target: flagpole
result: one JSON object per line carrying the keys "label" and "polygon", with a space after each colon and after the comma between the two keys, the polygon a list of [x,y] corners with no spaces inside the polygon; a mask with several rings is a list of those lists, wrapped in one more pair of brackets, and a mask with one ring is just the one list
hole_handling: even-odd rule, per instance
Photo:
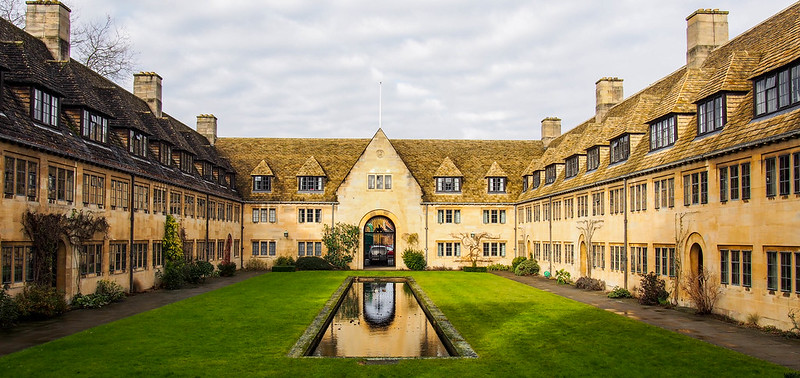
{"label": "flagpole", "polygon": [[379,82],[379,128],[382,128],[382,82]]}

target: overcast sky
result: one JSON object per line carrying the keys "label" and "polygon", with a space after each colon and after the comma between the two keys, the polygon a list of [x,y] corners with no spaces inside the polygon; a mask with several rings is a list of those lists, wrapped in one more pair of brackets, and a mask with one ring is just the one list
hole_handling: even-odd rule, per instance
{"label": "overcast sky", "polygon": [[[193,128],[198,114],[211,113],[217,115],[219,136],[303,137],[371,137],[379,126],[379,84],[382,80],[382,127],[390,138],[540,139],[540,120],[552,116],[561,118],[564,132],[594,115],[596,80],[610,75],[623,78],[626,98],[685,64],[686,17],[699,8],[728,9],[730,37],[738,35],[791,4],[788,0],[680,1],[460,1],[446,0],[422,1],[338,0],[334,1],[156,0],[120,1],[96,0],[64,0],[82,20],[102,18],[109,13],[128,33],[137,55],[137,71],[156,71],[163,79],[163,109]],[[131,90],[132,78],[120,84]]]}

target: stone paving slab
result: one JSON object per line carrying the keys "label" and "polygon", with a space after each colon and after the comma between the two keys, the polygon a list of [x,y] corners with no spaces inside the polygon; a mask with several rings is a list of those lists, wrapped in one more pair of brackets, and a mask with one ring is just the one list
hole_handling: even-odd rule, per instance
{"label": "stone paving slab", "polygon": [[493,274],[515,281],[570,299],[668,330],[676,332],[716,345],[800,371],[800,340],[787,338],[737,326],[712,317],[696,315],[690,312],[653,306],[642,306],[634,299],[616,299],[608,298],[606,293],[581,290],[569,285],[558,285],[556,281],[536,276],[517,276],[510,272],[495,272]]}
{"label": "stone paving slab", "polygon": [[20,324],[10,330],[0,330],[0,356],[11,353],[60,338],[103,324],[117,320],[224,287],[266,273],[255,271],[238,271],[234,277],[219,277],[210,279],[204,284],[177,290],[156,290],[137,294],[127,297],[124,301],[108,305],[98,309],[82,309],[70,311],[59,317],[42,321],[26,322]]}

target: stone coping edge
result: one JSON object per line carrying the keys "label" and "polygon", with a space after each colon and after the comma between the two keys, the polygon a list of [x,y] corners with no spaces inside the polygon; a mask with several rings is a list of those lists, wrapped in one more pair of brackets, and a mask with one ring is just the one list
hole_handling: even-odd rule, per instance
{"label": "stone coping edge", "polygon": [[[412,292],[447,349],[452,356],[443,358],[478,358],[477,354],[442,312],[427,295],[413,277],[362,277],[350,276],[340,285],[287,355],[293,358],[308,357],[309,349],[318,343],[322,336],[321,331],[329,325],[346,292],[356,280],[363,281],[376,281],[407,282]],[[426,359],[432,357],[414,357],[410,358],[402,357],[362,357],[362,359],[377,360]],[[310,357],[314,358],[332,358],[330,357]]]}

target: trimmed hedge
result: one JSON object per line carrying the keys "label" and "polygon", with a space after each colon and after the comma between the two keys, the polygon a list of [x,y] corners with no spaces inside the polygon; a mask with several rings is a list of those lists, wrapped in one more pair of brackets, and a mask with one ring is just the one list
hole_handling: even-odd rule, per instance
{"label": "trimmed hedge", "polygon": [[236,271],[236,264],[233,262],[228,262],[227,264],[224,262],[222,262],[217,265],[217,267],[219,271],[219,275],[223,277],[231,277],[235,275]]}
{"label": "trimmed hedge", "polygon": [[296,264],[297,270],[332,270],[335,268],[325,260],[319,257],[308,256],[306,257],[301,257],[297,259]]}
{"label": "trimmed hedge", "polygon": [[464,267],[461,269],[465,272],[487,272],[487,267],[476,267],[466,266],[468,267]]}
{"label": "trimmed hedge", "polygon": [[289,266],[283,265],[285,266],[273,266],[272,268],[272,272],[295,272],[296,270],[296,266]]}

